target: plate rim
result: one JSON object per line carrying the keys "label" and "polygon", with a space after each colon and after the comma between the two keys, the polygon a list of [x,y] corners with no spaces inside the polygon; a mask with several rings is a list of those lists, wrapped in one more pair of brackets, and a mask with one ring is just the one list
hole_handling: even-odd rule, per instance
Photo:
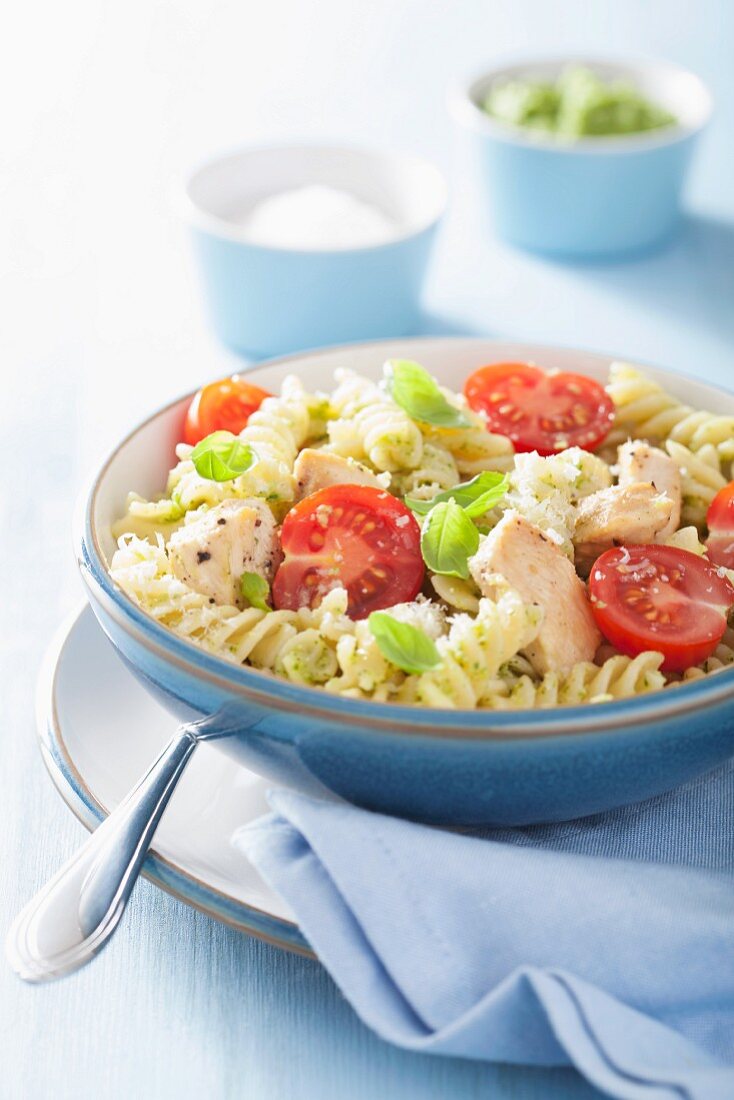
{"label": "plate rim", "polygon": [[[87,614],[96,622],[90,605],[85,600],[64,618],[46,649],[37,678],[35,697],[36,732],[42,760],[57,792],[76,818],[91,832],[110,813],[91,791],[77,767],[65,742],[56,704],[60,660],[79,621]],[[244,902],[212,887],[157,852],[153,844],[140,872],[148,881],[185,904],[238,931],[243,932],[271,945],[311,959],[317,958],[295,923]]]}

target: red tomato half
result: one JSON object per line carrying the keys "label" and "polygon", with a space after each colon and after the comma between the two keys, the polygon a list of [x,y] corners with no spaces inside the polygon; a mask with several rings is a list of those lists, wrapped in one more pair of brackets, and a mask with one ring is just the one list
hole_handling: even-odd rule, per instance
{"label": "red tomato half", "polygon": [[343,586],[349,594],[348,613],[354,619],[364,618],[374,611],[412,600],[420,590],[424,576],[424,565],[420,548],[420,529],[411,512],[398,500],[386,492],[372,487],[335,484],[305,498],[288,513],[283,524],[281,538],[285,558],[275,577],[272,591],[275,608],[295,610],[304,606],[316,606],[327,592],[337,586]]}
{"label": "red tomato half", "polygon": [[706,659],[714,651],[726,628],[727,612],[734,602],[734,587],[706,560],[690,552],[661,545],[643,545],[615,548],[603,553],[593,566],[589,581],[592,610],[598,626],[607,639],[623,653],[633,656],[646,650],[660,651],[665,657],[663,668],[667,671],[681,671]]}
{"label": "red tomato half", "polygon": [[708,510],[706,519],[709,530],[709,534],[706,541],[709,559],[717,565],[734,569],[734,482],[731,482],[716,494]]}
{"label": "red tomato half", "polygon": [[259,408],[265,398],[272,395],[249,382],[238,374],[209,384],[201,388],[194,397],[187,413],[184,430],[184,441],[192,446],[215,431],[226,430],[236,435],[245,427],[250,415]]}
{"label": "red tomato half", "polygon": [[489,430],[508,436],[518,451],[537,451],[542,455],[552,454],[572,446],[593,449],[605,438],[611,428],[614,416],[614,406],[604,388],[594,380],[581,375],[563,372],[548,373],[532,365],[523,363],[499,363],[479,368],[465,381],[464,392],[471,409],[485,414]]}

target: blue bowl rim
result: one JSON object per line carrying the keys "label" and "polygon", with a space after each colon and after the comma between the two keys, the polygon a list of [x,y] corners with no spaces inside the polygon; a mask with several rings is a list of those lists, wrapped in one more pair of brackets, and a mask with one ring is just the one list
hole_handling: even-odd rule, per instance
{"label": "blue bowl rim", "polygon": [[[691,140],[703,131],[710,121],[715,104],[710,89],[697,73],[667,60],[639,57],[558,54],[517,57],[478,71],[449,91],[449,109],[454,120],[464,127],[502,143],[546,153],[615,156],[649,153]],[[658,130],[634,134],[594,136],[566,140],[549,139],[495,120],[483,110],[475,98],[477,88],[510,69],[574,64],[592,67],[599,65],[641,70],[653,68],[664,69],[694,81],[705,104],[700,123],[691,127],[680,123]]]}
{"label": "blue bowl rim", "polygon": [[[713,673],[692,682],[629,699],[592,704],[506,711],[431,708],[342,698],[317,687],[302,686],[210,654],[168,630],[135,603],[110,576],[92,520],[99,483],[120,449],[149,423],[193,395],[192,391],[158,409],[127,433],[105,459],[79,503],[74,524],[77,559],[92,600],[103,600],[122,626],[159,657],[226,690],[249,696],[268,708],[300,713],[332,722],[341,719],[359,720],[360,727],[383,733],[404,733],[460,742],[463,738],[488,742],[522,737],[529,740],[635,728],[639,722],[654,722],[734,699],[734,667]],[[313,348],[314,353],[394,346],[395,338]],[[302,351],[257,362],[251,370],[285,365],[302,359],[308,352]],[[553,347],[554,351],[583,351],[615,361],[625,358],[600,351],[539,343],[537,349]],[[663,368],[665,372],[700,384],[702,380],[688,374]],[[443,342],[474,340],[478,337],[439,337]],[[734,397],[734,391],[703,382]]]}
{"label": "blue bowl rim", "polygon": [[[174,193],[174,205],[183,221],[193,230],[257,253],[293,259],[340,259],[372,254],[402,247],[434,232],[445,215],[449,200],[449,187],[445,176],[433,162],[419,155],[399,149],[383,148],[346,142],[329,144],[292,141],[241,145],[201,160],[189,170],[177,184]],[[336,249],[296,248],[264,244],[249,240],[243,230],[234,222],[205,210],[190,195],[191,184],[198,175],[216,165],[226,164],[244,155],[257,155],[277,150],[306,150],[326,153],[343,152],[413,163],[432,174],[440,192],[440,199],[433,215],[411,229],[400,232],[388,240],[378,244]]]}

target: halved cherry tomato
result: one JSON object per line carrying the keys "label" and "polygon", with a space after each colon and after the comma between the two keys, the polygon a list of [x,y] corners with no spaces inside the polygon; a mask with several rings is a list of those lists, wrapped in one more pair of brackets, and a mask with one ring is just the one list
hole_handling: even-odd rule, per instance
{"label": "halved cherry tomato", "polygon": [[237,434],[245,427],[250,415],[259,408],[265,398],[272,395],[237,374],[206,385],[199,390],[192,400],[187,413],[184,430],[184,441],[195,446],[199,441],[215,431],[224,430]]}
{"label": "halved cherry tomato", "polygon": [[640,545],[612,549],[601,555],[592,568],[589,581],[592,610],[599,629],[621,652],[633,656],[646,650],[655,650],[664,654],[663,670],[681,671],[706,659],[714,651],[726,628],[728,610],[734,603],[734,587],[711,563],[691,552],[661,545]]}
{"label": "halved cherry tomato", "polygon": [[730,482],[716,494],[708,510],[706,520],[709,530],[709,534],[706,542],[709,559],[717,565],[734,569],[734,482]]}
{"label": "halved cherry tomato", "polygon": [[412,600],[420,590],[424,575],[424,565],[420,548],[420,529],[411,512],[398,500],[383,490],[358,485],[334,485],[318,491],[302,500],[286,515],[280,536],[285,557],[275,577],[272,591],[275,608],[295,610],[304,606],[316,606],[327,592],[337,586],[343,586],[349,595],[348,614],[355,619],[364,618],[374,611]]}
{"label": "halved cherry tomato", "polygon": [[464,392],[471,409],[485,414],[489,430],[508,436],[518,451],[537,451],[542,455],[552,454],[572,446],[593,450],[610,432],[614,416],[613,402],[599,382],[585,376],[564,372],[548,373],[529,363],[499,363],[478,368],[465,382]]}

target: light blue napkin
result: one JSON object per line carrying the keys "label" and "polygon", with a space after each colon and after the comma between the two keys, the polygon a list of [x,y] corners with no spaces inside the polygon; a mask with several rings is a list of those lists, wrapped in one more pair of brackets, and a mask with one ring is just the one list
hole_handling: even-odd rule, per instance
{"label": "light blue napkin", "polygon": [[571,1064],[603,1092],[627,1100],[732,1100],[734,1096],[734,762],[670,794],[617,812],[560,825],[487,831],[473,836],[437,830],[280,790],[269,795],[273,813],[239,832],[235,839],[265,878],[293,909],[303,933],[363,1021],[387,1040],[414,1050],[497,1061],[552,1066]]}

